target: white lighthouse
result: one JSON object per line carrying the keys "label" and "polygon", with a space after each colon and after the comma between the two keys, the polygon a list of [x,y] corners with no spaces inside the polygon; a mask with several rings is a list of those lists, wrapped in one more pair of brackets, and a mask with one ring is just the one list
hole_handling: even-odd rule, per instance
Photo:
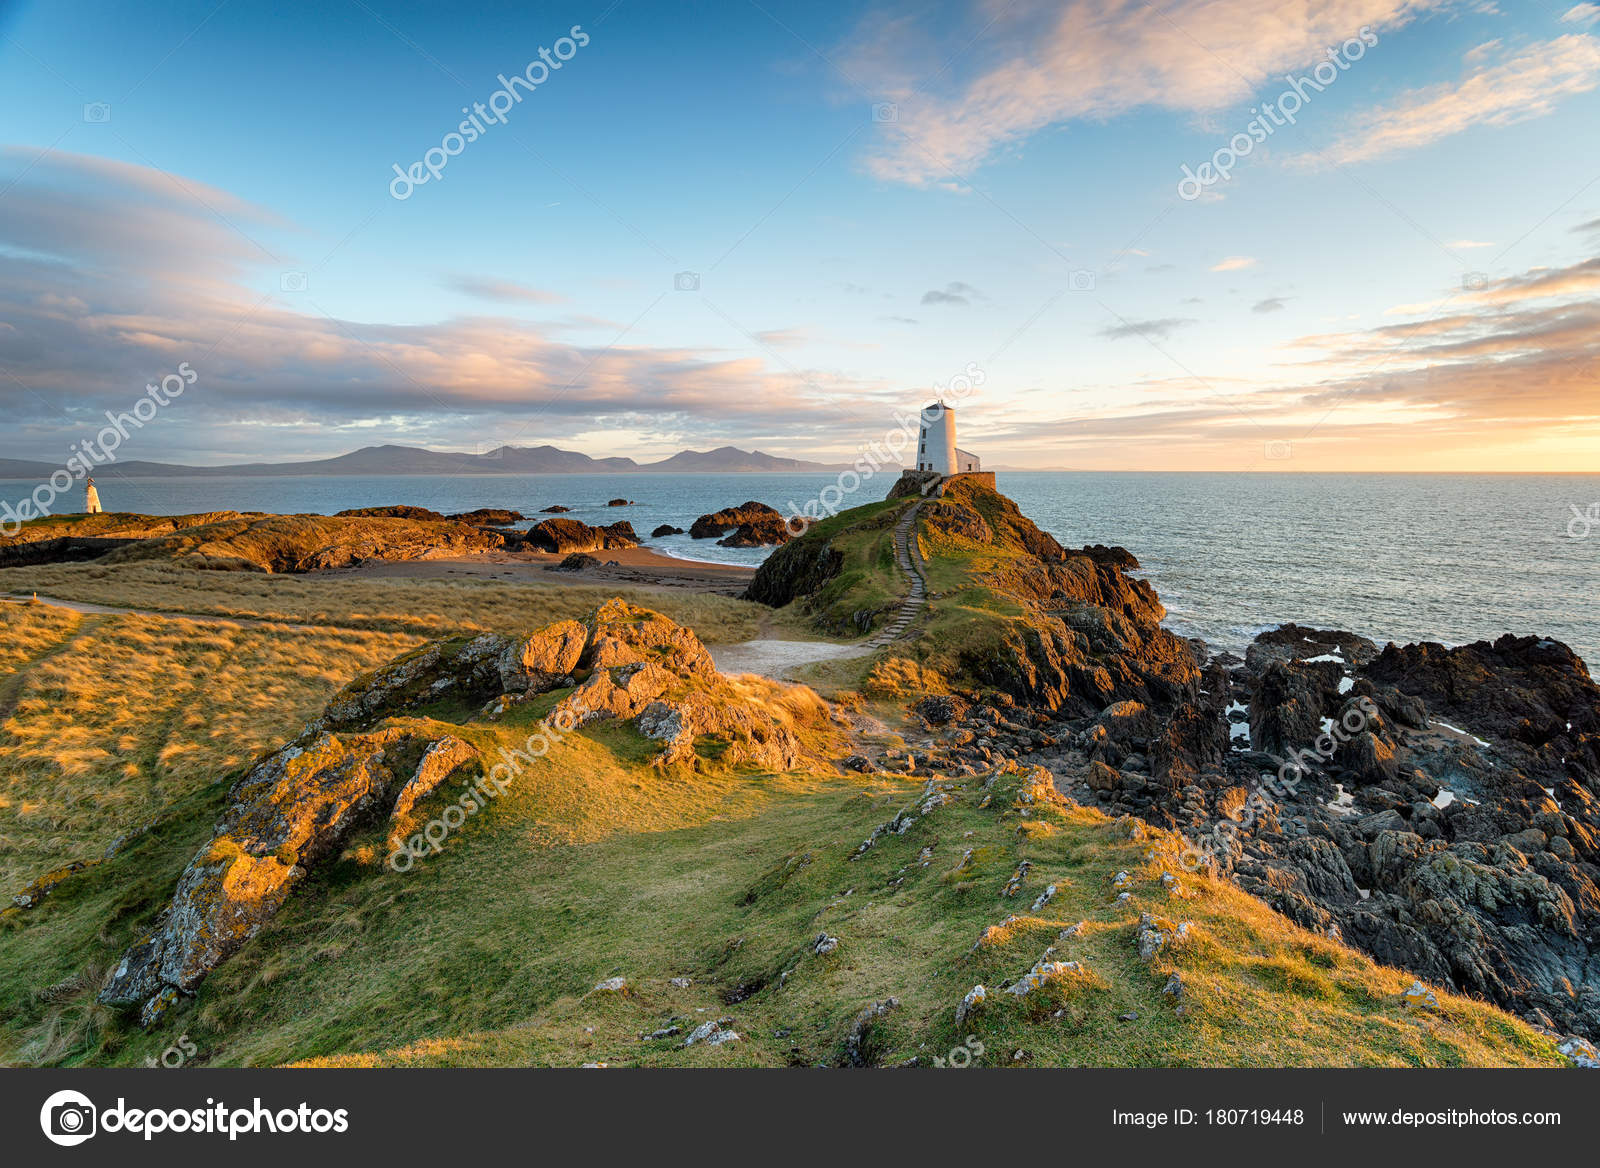
{"label": "white lighthouse", "polygon": [[954,410],[941,400],[925,407],[921,412],[921,423],[916,470],[933,472],[945,476],[981,471],[981,462],[977,456],[959,449],[956,444],[956,425]]}
{"label": "white lighthouse", "polygon": [[920,471],[930,471],[949,476],[957,472],[955,427],[955,416],[953,410],[940,400],[925,407],[921,412],[921,424],[916,469]]}

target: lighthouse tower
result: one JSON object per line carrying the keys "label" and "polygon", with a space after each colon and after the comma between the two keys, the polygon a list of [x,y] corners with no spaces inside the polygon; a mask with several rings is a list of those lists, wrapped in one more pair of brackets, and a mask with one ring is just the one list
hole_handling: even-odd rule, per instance
{"label": "lighthouse tower", "polygon": [[921,424],[916,469],[920,471],[931,471],[947,476],[958,473],[958,468],[954,411],[942,401],[924,407],[921,413]]}

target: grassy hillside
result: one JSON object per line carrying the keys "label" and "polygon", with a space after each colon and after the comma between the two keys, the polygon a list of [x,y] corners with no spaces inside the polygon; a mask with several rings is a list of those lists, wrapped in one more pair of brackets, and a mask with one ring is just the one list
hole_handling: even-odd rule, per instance
{"label": "grassy hillside", "polygon": [[[24,608],[0,636],[12,661],[32,660],[76,637],[59,673],[23,679],[40,704],[7,721],[0,753],[14,786],[38,773],[44,718],[69,742],[129,744],[36,784],[54,827],[22,834],[7,871],[100,855],[114,829],[150,825],[107,861],[65,875],[38,907],[6,912],[0,930],[0,1060],[28,1064],[140,1064],[186,1034],[205,1064],[459,1065],[764,1065],[921,1062],[981,1043],[983,1065],[1554,1065],[1561,1061],[1547,1040],[1497,1010],[1442,994],[1438,1010],[1409,1010],[1399,995],[1411,979],[1293,925],[1229,885],[1187,874],[1170,890],[1174,842],[1050,799],[1023,770],[938,783],[819,769],[775,775],[750,768],[658,771],[643,764],[657,746],[614,724],[572,733],[433,855],[405,874],[386,868],[380,828],[350,842],[341,859],[315,872],[264,930],[148,1034],[93,1000],[107,969],[165,905],[180,871],[210,833],[241,764],[318,702],[314,694],[410,640],[334,631],[216,630],[162,621],[65,622]],[[465,712],[440,705],[416,714],[490,750],[518,741],[558,695],[548,695],[491,724],[456,725]],[[1193,925],[1146,964],[1135,951],[1141,912]],[[1004,992],[1055,945],[1054,959],[1084,966],[1022,999]],[[125,688],[166,704],[144,719],[105,693],[110,669]],[[741,1041],[683,1047],[695,1026],[724,1017]],[[888,734],[907,729],[903,710],[888,702],[865,707]],[[989,988],[986,1004],[958,1027],[955,1007],[976,983]],[[904,811],[916,820],[853,858],[864,840]],[[168,700],[153,679],[182,674],[188,679]],[[0,813],[13,832],[28,815],[14,802]],[[861,1022],[861,1011],[892,996],[899,1006]],[[1162,992],[1176,972],[1184,985],[1181,1002]],[[418,809],[431,816],[452,793],[444,790]],[[593,990],[613,976],[628,981],[620,993]],[[1024,860],[1031,866],[1010,896],[1004,891]],[[1032,908],[1051,883],[1055,899]],[[818,935],[839,941],[818,954]]]}
{"label": "grassy hillside", "polygon": [[7,671],[0,687],[0,888],[9,893],[57,864],[96,857],[120,834],[136,828],[167,806],[295,733],[345,681],[419,643],[416,638],[384,633],[292,630],[284,627],[207,624],[132,616],[83,616],[41,606],[0,604],[0,662]]}

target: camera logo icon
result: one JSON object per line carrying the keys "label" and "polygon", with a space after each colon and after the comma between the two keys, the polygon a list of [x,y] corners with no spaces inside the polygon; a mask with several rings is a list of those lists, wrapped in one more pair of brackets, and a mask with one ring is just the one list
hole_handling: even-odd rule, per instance
{"label": "camera logo icon", "polygon": [[1264,459],[1277,461],[1287,460],[1292,457],[1292,445],[1289,441],[1277,440],[1264,442]]}
{"label": "camera logo icon", "polygon": [[871,105],[871,118],[874,123],[893,123],[898,121],[898,107],[895,103],[882,102]]}
{"label": "camera logo icon", "polygon": [[305,292],[308,287],[308,278],[306,273],[295,271],[281,273],[280,278],[280,288],[281,292],[294,293]]}
{"label": "camera logo icon", "polygon": [[1074,269],[1069,274],[1069,288],[1073,291],[1091,291],[1095,289],[1097,280],[1096,274],[1093,270],[1085,269]]}
{"label": "camera logo icon", "polygon": [[104,102],[86,103],[83,108],[83,121],[87,123],[98,124],[108,123],[111,119],[111,106]]}
{"label": "camera logo icon", "polygon": [[85,1095],[73,1090],[61,1090],[49,1096],[41,1108],[40,1123],[45,1136],[59,1146],[75,1146],[93,1137],[97,1131],[97,1107]]}
{"label": "camera logo icon", "polygon": [[674,290],[681,292],[687,292],[700,291],[700,274],[690,271],[682,271],[675,274],[674,279]]}
{"label": "camera logo icon", "polygon": [[1487,288],[1489,281],[1487,274],[1479,271],[1471,271],[1464,274],[1462,278],[1462,287],[1464,291],[1471,292],[1483,291]]}

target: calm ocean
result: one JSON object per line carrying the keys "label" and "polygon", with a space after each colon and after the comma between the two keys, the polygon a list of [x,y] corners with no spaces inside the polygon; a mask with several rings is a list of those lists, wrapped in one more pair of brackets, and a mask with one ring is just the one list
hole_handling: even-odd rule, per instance
{"label": "calm ocean", "polygon": [[[1064,545],[1119,544],[1136,554],[1170,612],[1170,628],[1238,652],[1262,629],[1287,621],[1348,629],[1377,640],[1466,642],[1507,632],[1536,633],[1565,641],[1600,669],[1600,476],[1000,472],[999,488]],[[450,512],[495,505],[532,514],[553,503],[569,506],[571,516],[594,524],[626,518],[643,537],[663,522],[686,528],[700,514],[754,498],[788,512],[836,481],[832,474],[465,476],[453,479],[425,477],[120,478],[109,472],[96,479],[106,509],[162,515],[222,509],[320,513],[400,502]],[[719,548],[713,541],[677,536],[648,543],[667,554],[720,562],[759,563],[766,551]],[[883,497],[890,481],[881,475],[840,504],[849,506]],[[37,484],[0,481],[0,500],[17,501]],[[628,508],[608,508],[605,501],[622,495],[636,502]]]}

